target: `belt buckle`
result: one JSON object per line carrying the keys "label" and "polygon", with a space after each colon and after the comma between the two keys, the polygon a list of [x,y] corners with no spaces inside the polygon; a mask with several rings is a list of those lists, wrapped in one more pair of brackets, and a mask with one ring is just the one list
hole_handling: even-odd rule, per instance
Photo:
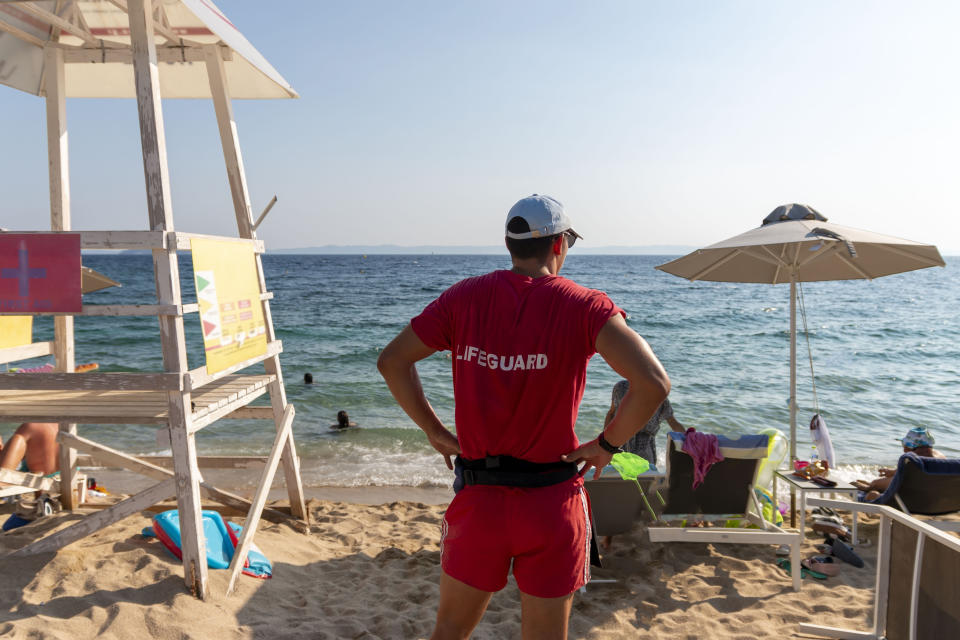
{"label": "belt buckle", "polygon": [[489,470],[492,469],[496,469],[500,467],[500,456],[485,456],[485,469]]}

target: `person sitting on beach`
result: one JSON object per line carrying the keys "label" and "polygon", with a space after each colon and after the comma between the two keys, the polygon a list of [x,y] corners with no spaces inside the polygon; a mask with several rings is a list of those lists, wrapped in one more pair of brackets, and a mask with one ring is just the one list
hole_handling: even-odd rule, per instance
{"label": "person sitting on beach", "polygon": [[[671,388],[668,376],[647,343],[626,324],[625,313],[605,295],[557,275],[578,236],[558,200],[535,194],[516,203],[507,215],[505,237],[513,268],[462,280],[446,290],[406,326],[382,351],[377,365],[399,406],[423,431],[451,470],[456,455],[455,495],[444,516],[442,529],[440,595],[433,639],[467,638],[481,619],[494,592],[504,589],[511,566],[521,597],[521,633],[524,638],[566,638],[573,594],[589,580],[591,521],[582,476],[594,467],[594,478],[661,403]],[[573,429],[584,390],[588,360],[597,352],[631,384],[616,415],[597,438],[581,445]],[[456,436],[443,424],[426,398],[415,364],[438,351],[452,352]]]}
{"label": "person sitting on beach", "polygon": [[345,410],[340,410],[337,414],[337,423],[330,426],[331,429],[345,429],[351,427],[356,427],[358,423],[350,421],[348,414]]}
{"label": "person sitting on beach", "polygon": [[[672,406],[667,397],[643,428],[639,431],[622,447],[624,451],[633,453],[647,460],[655,470],[657,461],[656,438],[662,423],[665,419],[673,431],[684,433],[687,429],[675,418]],[[610,407],[604,421],[605,426],[611,422],[616,414],[621,402],[629,388],[629,381],[620,379],[613,387]]]}
{"label": "person sitting on beach", "polygon": [[59,444],[57,440],[59,425],[55,423],[23,423],[17,429],[4,446],[0,441],[0,469],[16,470],[44,475],[51,474],[59,471]]}
{"label": "person sitting on beach", "polygon": [[[935,439],[926,427],[914,427],[908,431],[905,437],[900,440],[904,453],[912,452],[921,457],[946,458],[942,453],[934,449]],[[872,501],[884,493],[889,486],[896,472],[896,468],[879,468],[880,477],[871,481],[856,480],[851,483],[865,493],[863,501]]]}

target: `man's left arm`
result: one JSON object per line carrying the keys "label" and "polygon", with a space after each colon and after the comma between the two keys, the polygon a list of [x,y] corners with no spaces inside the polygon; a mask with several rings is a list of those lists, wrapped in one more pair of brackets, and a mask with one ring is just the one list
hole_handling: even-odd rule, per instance
{"label": "man's left arm", "polygon": [[409,417],[424,431],[433,447],[443,455],[447,466],[452,469],[451,456],[461,454],[457,438],[443,425],[425,396],[415,363],[433,354],[436,350],[424,344],[408,324],[383,350],[378,358],[377,367],[397,402]]}

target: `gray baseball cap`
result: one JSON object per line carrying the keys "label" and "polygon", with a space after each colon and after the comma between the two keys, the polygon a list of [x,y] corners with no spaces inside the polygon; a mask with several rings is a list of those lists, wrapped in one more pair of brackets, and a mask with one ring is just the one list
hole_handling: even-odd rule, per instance
{"label": "gray baseball cap", "polygon": [[[505,227],[505,235],[510,238],[517,239],[528,239],[556,235],[567,231],[577,238],[583,238],[572,227],[571,221],[565,213],[563,205],[558,200],[546,195],[533,194],[516,202],[508,213]],[[526,232],[510,232],[506,227],[512,219],[517,217],[522,218],[527,224],[530,230]]]}

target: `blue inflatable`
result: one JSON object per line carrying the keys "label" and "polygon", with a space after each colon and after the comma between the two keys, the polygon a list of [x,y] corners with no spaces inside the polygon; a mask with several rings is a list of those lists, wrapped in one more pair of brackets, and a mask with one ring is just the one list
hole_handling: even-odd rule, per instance
{"label": "blue inflatable", "polygon": [[[205,510],[200,513],[205,538],[208,567],[212,569],[228,569],[238,542],[239,535],[243,532],[241,526],[231,522],[226,523],[218,512]],[[156,515],[153,519],[152,527],[145,528],[142,532],[144,536],[157,537],[176,558],[182,559],[182,545],[178,510],[170,510]],[[242,572],[249,576],[265,579],[272,577],[272,566],[270,562],[255,545],[251,545]]]}

